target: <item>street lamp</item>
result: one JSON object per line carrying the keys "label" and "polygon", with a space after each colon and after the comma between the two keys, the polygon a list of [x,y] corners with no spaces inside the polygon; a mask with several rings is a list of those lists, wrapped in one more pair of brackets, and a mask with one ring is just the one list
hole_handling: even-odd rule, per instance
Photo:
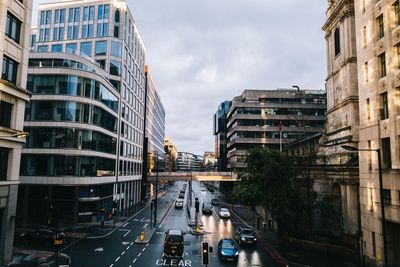
{"label": "street lamp", "polygon": [[[148,152],[147,154],[151,155],[151,154],[155,155],[155,159],[156,177],[156,189],[154,201],[154,224],[156,227],[157,219],[157,215],[158,197],[158,191],[159,175],[159,171],[158,160],[159,154],[156,150],[155,152]],[[148,168],[147,165],[146,168]]]}
{"label": "street lamp", "polygon": [[346,150],[356,152],[360,151],[377,152],[378,157],[378,161],[379,183],[380,199],[381,219],[381,223],[383,239],[384,262],[384,266],[387,267],[388,265],[387,248],[386,237],[385,216],[384,202],[383,191],[382,167],[381,164],[381,153],[379,148],[377,149],[364,149],[351,146],[347,145],[342,145],[341,147]]}

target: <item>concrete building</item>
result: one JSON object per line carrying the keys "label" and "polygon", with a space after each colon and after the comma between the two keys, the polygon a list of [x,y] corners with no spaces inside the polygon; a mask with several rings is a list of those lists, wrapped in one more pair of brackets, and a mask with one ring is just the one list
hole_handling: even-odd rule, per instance
{"label": "concrete building", "polygon": [[230,101],[223,101],[219,106],[217,111],[214,115],[213,120],[213,133],[215,136],[215,153],[217,161],[217,167],[218,171],[226,171],[227,169],[227,115],[231,106],[232,102]]}
{"label": "concrete building", "polygon": [[29,47],[29,37],[32,1],[0,0],[0,68],[2,71],[0,79],[0,265],[5,265],[10,261],[12,254],[16,213],[17,197],[19,181],[19,174],[21,151],[22,146],[25,140],[21,134],[23,127],[23,121],[25,105],[29,99],[30,95],[26,88],[26,83]]}
{"label": "concrete building", "polygon": [[233,170],[246,167],[244,162],[247,151],[254,147],[261,146],[278,150],[286,144],[301,137],[321,132],[325,124],[326,98],[325,91],[317,90],[278,89],[276,90],[245,90],[241,95],[236,97],[232,100],[232,104],[227,115],[227,136],[228,140],[227,147],[228,170]]}
{"label": "concrete building", "polygon": [[176,163],[177,167],[177,171],[203,171],[204,167],[203,162],[204,160],[202,156],[193,154],[188,152],[178,152],[177,160]]}
{"label": "concrete building", "polygon": [[[94,0],[96,1],[77,0],[73,1],[39,4],[37,27],[36,46],[32,42],[31,47],[36,49],[37,54],[32,53],[29,85],[34,94],[33,100],[27,110],[25,127],[37,138],[32,138],[23,152],[21,173],[22,187],[20,193],[20,209],[23,215],[22,223],[32,223],[47,224],[56,222],[66,225],[103,220],[100,210],[112,211],[113,201],[117,203],[117,210],[128,211],[140,200],[144,126],[145,76],[144,71],[145,49],[133,17],[125,1]],[[38,213],[47,214],[46,221],[34,222],[30,216],[33,206]],[[60,215],[60,210],[68,207],[68,211]],[[40,205],[28,205],[34,201]],[[54,208],[49,210],[49,203]]]}

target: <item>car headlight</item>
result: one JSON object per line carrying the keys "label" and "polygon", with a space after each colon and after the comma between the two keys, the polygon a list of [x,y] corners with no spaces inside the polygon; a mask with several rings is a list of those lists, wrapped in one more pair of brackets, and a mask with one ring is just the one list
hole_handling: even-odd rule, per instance
{"label": "car headlight", "polygon": [[227,254],[222,250],[221,251],[221,255],[223,255],[223,256]]}
{"label": "car headlight", "polygon": [[247,240],[243,237],[240,239],[243,241]]}
{"label": "car headlight", "polygon": [[255,239],[254,237],[254,241],[257,241],[256,237]]}
{"label": "car headlight", "polygon": [[237,256],[239,254],[237,250],[234,255]]}

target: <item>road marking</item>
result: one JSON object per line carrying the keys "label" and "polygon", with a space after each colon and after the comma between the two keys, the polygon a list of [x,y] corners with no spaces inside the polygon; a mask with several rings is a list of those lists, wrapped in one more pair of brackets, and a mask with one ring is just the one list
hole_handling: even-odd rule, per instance
{"label": "road marking", "polygon": [[125,249],[127,250],[131,247],[129,246]]}
{"label": "road marking", "polygon": [[145,251],[146,247],[142,249],[143,253]]}
{"label": "road marking", "polygon": [[129,245],[129,242],[125,241],[121,243],[123,244],[121,245]]}
{"label": "road marking", "polygon": [[147,242],[146,247],[149,246],[149,242],[148,244]]}
{"label": "road marking", "polygon": [[134,264],[137,260],[137,259],[136,257],[133,261]]}
{"label": "road marking", "polygon": [[125,252],[124,250],[121,254],[121,256],[125,254]]}
{"label": "road marking", "polygon": [[108,267],[112,267],[114,265],[112,264]]}
{"label": "road marking", "polygon": [[128,232],[122,237],[125,237],[129,234],[131,230],[126,231]]}
{"label": "road marking", "polygon": [[142,222],[145,220],[145,217],[144,217],[139,221]]}
{"label": "road marking", "polygon": [[139,258],[141,255],[141,253],[139,253],[138,256]]}
{"label": "road marking", "polygon": [[117,257],[115,261],[116,262],[121,258],[119,257]]}
{"label": "road marking", "polygon": [[130,224],[128,223],[125,224],[121,227],[125,227]]}
{"label": "road marking", "polygon": [[94,249],[95,252],[101,252],[105,250],[101,247]]}
{"label": "road marking", "polygon": [[147,223],[142,227],[145,228],[148,226],[148,223]]}
{"label": "road marking", "polygon": [[133,221],[137,222],[138,221],[140,220],[138,219],[133,219]]}

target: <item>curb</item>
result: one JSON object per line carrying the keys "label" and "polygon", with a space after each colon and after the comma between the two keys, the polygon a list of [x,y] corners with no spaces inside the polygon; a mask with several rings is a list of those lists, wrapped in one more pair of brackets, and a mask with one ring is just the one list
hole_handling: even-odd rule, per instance
{"label": "curb", "polygon": [[123,226],[126,222],[130,220],[135,216],[147,208],[148,208],[148,205],[145,205],[143,208],[124,221],[123,222],[120,226],[117,226],[111,230],[111,231],[104,235],[99,236],[87,237],[83,237],[83,239],[97,239],[106,237],[110,235],[117,230]]}
{"label": "curb", "polygon": [[[279,253],[272,248],[258,233],[254,232],[259,239],[263,240],[263,247],[272,258],[274,260],[278,263],[283,265],[284,266],[289,266],[289,261],[288,261],[282,257]],[[252,228],[251,226],[238,215],[235,212],[231,210],[231,213],[236,217],[243,223],[244,223],[247,227]]]}

